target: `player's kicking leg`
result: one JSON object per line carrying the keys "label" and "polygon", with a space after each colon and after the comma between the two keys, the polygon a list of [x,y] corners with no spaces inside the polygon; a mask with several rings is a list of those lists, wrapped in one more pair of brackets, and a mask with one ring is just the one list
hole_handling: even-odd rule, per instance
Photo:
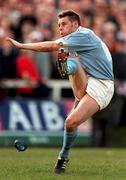
{"label": "player's kicking leg", "polygon": [[68,71],[70,68],[72,73],[72,67],[74,67],[73,69],[73,73],[69,74],[69,78],[73,91],[74,95],[77,100],[75,101],[77,102],[70,113],[66,119],[65,123],[64,132],[63,145],[58,157],[57,163],[56,164],[54,170],[55,173],[61,173],[65,172],[66,166],[68,162],[69,156],[69,151],[73,144],[77,136],[77,127],[82,123],[88,119],[90,117],[96,112],[99,110],[99,106],[95,100],[89,96],[86,92],[87,85],[88,83],[88,79],[84,71],[81,67],[79,63],[74,60],[72,60],[72,64],[69,60],[67,63],[67,73],[69,73]]}

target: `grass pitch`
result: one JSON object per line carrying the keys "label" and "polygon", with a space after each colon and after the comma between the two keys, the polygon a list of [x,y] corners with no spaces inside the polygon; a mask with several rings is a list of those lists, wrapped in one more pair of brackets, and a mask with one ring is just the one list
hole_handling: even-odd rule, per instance
{"label": "grass pitch", "polygon": [[18,152],[13,148],[0,148],[0,180],[60,180],[65,180],[63,179],[70,180],[126,180],[126,149],[97,149],[77,148],[73,148],[71,152],[71,158],[67,170],[65,174],[59,175],[53,173],[53,169],[59,150],[58,148],[30,148],[23,152]]}

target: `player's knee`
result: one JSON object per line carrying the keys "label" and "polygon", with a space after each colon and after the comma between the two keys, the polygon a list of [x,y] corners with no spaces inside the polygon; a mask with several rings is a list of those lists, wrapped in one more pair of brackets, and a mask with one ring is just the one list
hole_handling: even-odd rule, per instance
{"label": "player's knee", "polygon": [[76,118],[75,118],[71,116],[67,118],[65,122],[65,129],[68,131],[72,131],[76,129],[78,125],[77,122]]}
{"label": "player's knee", "polygon": [[79,101],[82,99],[85,94],[85,90],[78,90],[76,93],[75,98]]}

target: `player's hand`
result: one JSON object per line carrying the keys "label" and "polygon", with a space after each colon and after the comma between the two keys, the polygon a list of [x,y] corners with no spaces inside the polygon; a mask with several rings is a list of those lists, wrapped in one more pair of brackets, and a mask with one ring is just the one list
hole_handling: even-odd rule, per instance
{"label": "player's hand", "polygon": [[13,45],[18,48],[22,48],[22,43],[20,43],[15,40],[11,38],[7,37],[6,40],[8,41]]}

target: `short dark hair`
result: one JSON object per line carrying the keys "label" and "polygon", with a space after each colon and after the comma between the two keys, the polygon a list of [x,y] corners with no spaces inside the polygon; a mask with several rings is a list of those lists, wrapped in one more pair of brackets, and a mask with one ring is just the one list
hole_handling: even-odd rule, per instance
{"label": "short dark hair", "polygon": [[76,21],[77,21],[79,26],[81,25],[80,16],[75,12],[71,10],[67,10],[63,11],[58,14],[58,18],[61,18],[68,17],[71,22]]}

